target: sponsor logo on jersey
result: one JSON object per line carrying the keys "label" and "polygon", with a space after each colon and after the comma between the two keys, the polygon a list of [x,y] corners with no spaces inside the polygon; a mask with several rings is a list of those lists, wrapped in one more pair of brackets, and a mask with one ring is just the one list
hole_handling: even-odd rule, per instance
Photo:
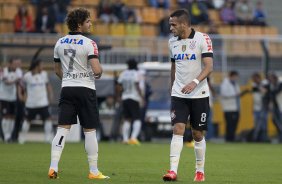
{"label": "sponsor logo on jersey", "polygon": [[174,59],[177,60],[196,60],[196,55],[194,54],[187,54],[183,53],[185,54],[174,54]]}
{"label": "sponsor logo on jersey", "polygon": [[88,72],[74,73],[66,72],[68,73],[64,73],[63,76],[64,79],[71,79],[86,78],[92,77],[94,76],[93,72]]}
{"label": "sponsor logo on jersey", "polygon": [[61,39],[60,43],[62,44],[66,43],[67,44],[72,44],[83,45],[83,39],[74,39],[68,38],[64,38],[62,39]]}

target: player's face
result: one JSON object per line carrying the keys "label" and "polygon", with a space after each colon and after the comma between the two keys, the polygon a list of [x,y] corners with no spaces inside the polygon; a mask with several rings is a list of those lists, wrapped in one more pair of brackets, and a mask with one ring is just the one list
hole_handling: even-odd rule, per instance
{"label": "player's face", "polygon": [[184,27],[183,23],[180,22],[177,17],[170,17],[169,22],[170,26],[170,30],[173,34],[175,36],[180,36],[182,34],[183,30],[183,25]]}
{"label": "player's face", "polygon": [[84,20],[84,22],[81,26],[81,31],[84,33],[89,33],[92,25],[90,18],[87,18],[85,22]]}

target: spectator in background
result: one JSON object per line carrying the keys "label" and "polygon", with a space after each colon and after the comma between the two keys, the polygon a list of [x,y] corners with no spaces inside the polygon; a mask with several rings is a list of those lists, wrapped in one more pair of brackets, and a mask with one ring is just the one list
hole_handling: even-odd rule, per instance
{"label": "spectator in background", "polygon": [[223,109],[226,125],[226,133],[225,137],[226,141],[231,142],[235,141],[235,135],[237,127],[239,121],[240,111],[240,88],[238,83],[239,75],[237,71],[230,71],[228,77],[224,79],[220,86],[220,90],[222,109]]}
{"label": "spectator in background", "polygon": [[98,14],[99,20],[100,18],[102,22],[107,23],[112,23],[110,22],[116,23],[118,22],[118,18],[115,15],[113,11],[113,9],[112,4],[110,0],[101,0],[98,6],[98,11],[97,16]]}
{"label": "spectator in background", "polygon": [[209,19],[207,11],[207,6],[203,2],[195,0],[193,0],[193,1],[188,8],[189,12],[191,16],[191,24],[194,25],[203,24],[207,24],[209,21]]}
{"label": "spectator in background", "polygon": [[232,2],[228,0],[227,0],[220,12],[220,17],[224,24],[227,24],[232,25],[236,24],[237,20],[236,19],[236,15],[232,5]]}
{"label": "spectator in background", "polygon": [[56,18],[54,14],[51,14],[51,10],[49,11],[47,6],[43,6],[42,9],[40,7],[38,10],[36,19],[35,24],[36,28],[36,32],[41,33],[56,33],[55,30],[55,28]]}
{"label": "spectator in background", "polygon": [[54,4],[54,9],[56,16],[56,22],[60,23],[64,23],[67,13],[67,9],[71,1],[72,0],[56,0]]}
{"label": "spectator in background", "polygon": [[113,96],[112,95],[108,95],[110,96],[107,96],[105,100],[100,104],[100,106],[99,110],[103,112],[104,113],[114,114],[115,108],[115,101]]}
{"label": "spectator in background", "polygon": [[237,18],[238,24],[243,25],[251,25],[253,22],[253,8],[249,0],[241,0],[238,2],[236,2],[235,7],[235,13]]}
{"label": "spectator in background", "polygon": [[17,58],[13,58],[9,60],[8,67],[3,68],[2,83],[2,89],[0,95],[0,99],[2,107],[1,106],[2,122],[2,130],[4,137],[4,141],[6,142],[10,142],[15,123],[16,102],[17,96],[16,90],[17,83],[22,76],[22,71],[17,68],[16,61],[20,59]]}
{"label": "spectator in background", "polygon": [[267,102],[265,101],[265,97],[267,90],[264,85],[260,75],[259,73],[254,73],[252,76],[252,86],[253,106],[254,126],[253,141],[262,141],[264,142],[268,140],[267,135],[267,117],[268,111]]}
{"label": "spectator in background", "polygon": [[190,0],[177,0],[178,7],[181,8],[187,8],[189,4]]}
{"label": "spectator in background", "polygon": [[15,32],[20,33],[24,33],[33,32],[34,30],[33,21],[32,23],[32,18],[29,14],[26,6],[25,5],[21,5],[18,9],[18,13],[16,15],[14,19],[14,28]]}
{"label": "spectator in background", "polygon": [[169,9],[170,7],[170,5],[169,0],[149,0],[149,2],[150,6],[151,6],[155,8],[160,8]]}
{"label": "spectator in background", "polygon": [[131,7],[129,7],[125,6],[125,22],[128,23],[138,23],[142,22],[142,18],[139,16],[138,15],[135,8]]}
{"label": "spectator in background", "polygon": [[255,25],[265,26],[267,25],[266,22],[266,13],[263,7],[263,5],[262,1],[258,1],[256,5],[256,7],[254,11],[254,20],[253,20]]}
{"label": "spectator in background", "polygon": [[160,20],[159,25],[159,35],[164,37],[168,37],[170,34],[170,27],[169,22],[170,14],[169,10],[166,10],[165,13],[164,17]]}
{"label": "spectator in background", "polygon": [[112,4],[112,8],[114,16],[117,17],[118,21],[121,22],[125,22],[126,17],[125,10],[125,4],[121,1],[123,0],[115,0]]}

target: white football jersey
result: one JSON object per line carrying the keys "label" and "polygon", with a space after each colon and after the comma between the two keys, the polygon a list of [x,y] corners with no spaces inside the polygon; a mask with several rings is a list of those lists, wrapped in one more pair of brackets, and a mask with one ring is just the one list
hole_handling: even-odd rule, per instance
{"label": "white football jersey", "polygon": [[122,100],[131,99],[137,101],[141,100],[138,92],[136,88],[136,83],[139,83],[139,76],[138,71],[134,70],[124,70],[120,75],[118,79],[118,83],[119,83],[122,85],[123,89],[122,96]]}
{"label": "white football jersey", "polygon": [[203,98],[209,96],[209,88],[207,83],[207,79],[205,79],[199,83],[195,89],[189,94],[185,94],[181,92],[182,88],[189,83],[194,79],[201,73],[203,65],[202,60],[203,57],[213,57],[212,43],[208,35],[200,32],[196,32],[193,28],[191,33],[187,39],[180,39],[177,37],[173,37],[169,39],[169,46],[171,61],[175,63],[175,80],[172,87],[172,91],[171,96],[174,96],[184,98]]}
{"label": "white football jersey", "polygon": [[[5,67],[3,70],[1,86],[0,87],[0,100],[8,101],[11,102],[16,101],[17,97],[17,86],[16,81],[22,78],[22,70],[18,68],[14,71],[9,71],[8,67]],[[12,82],[11,84],[7,84],[3,81]]]}
{"label": "white football jersey", "polygon": [[90,88],[95,90],[95,81],[94,77],[89,60],[93,58],[98,58],[98,48],[95,42],[79,33],[71,33],[61,38],[57,42],[54,51],[54,62],[61,62],[63,74],[62,83],[62,87],[70,86],[71,87],[77,86],[80,87],[85,87]]}
{"label": "white football jersey", "polygon": [[24,83],[26,88],[27,96],[25,106],[29,108],[36,108],[45,107],[49,105],[47,91],[47,85],[49,81],[47,72],[45,71],[40,72],[42,73],[38,73],[33,75],[32,72],[29,71],[24,75],[23,80]]}

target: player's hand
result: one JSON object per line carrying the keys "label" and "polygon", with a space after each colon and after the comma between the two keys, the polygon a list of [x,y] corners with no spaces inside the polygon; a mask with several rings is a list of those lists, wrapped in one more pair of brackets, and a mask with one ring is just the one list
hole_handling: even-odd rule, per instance
{"label": "player's hand", "polygon": [[100,78],[102,74],[94,74],[94,78],[97,79],[99,79]]}
{"label": "player's hand", "polygon": [[191,93],[196,87],[198,85],[193,81],[183,87],[181,91],[182,93],[187,94]]}

